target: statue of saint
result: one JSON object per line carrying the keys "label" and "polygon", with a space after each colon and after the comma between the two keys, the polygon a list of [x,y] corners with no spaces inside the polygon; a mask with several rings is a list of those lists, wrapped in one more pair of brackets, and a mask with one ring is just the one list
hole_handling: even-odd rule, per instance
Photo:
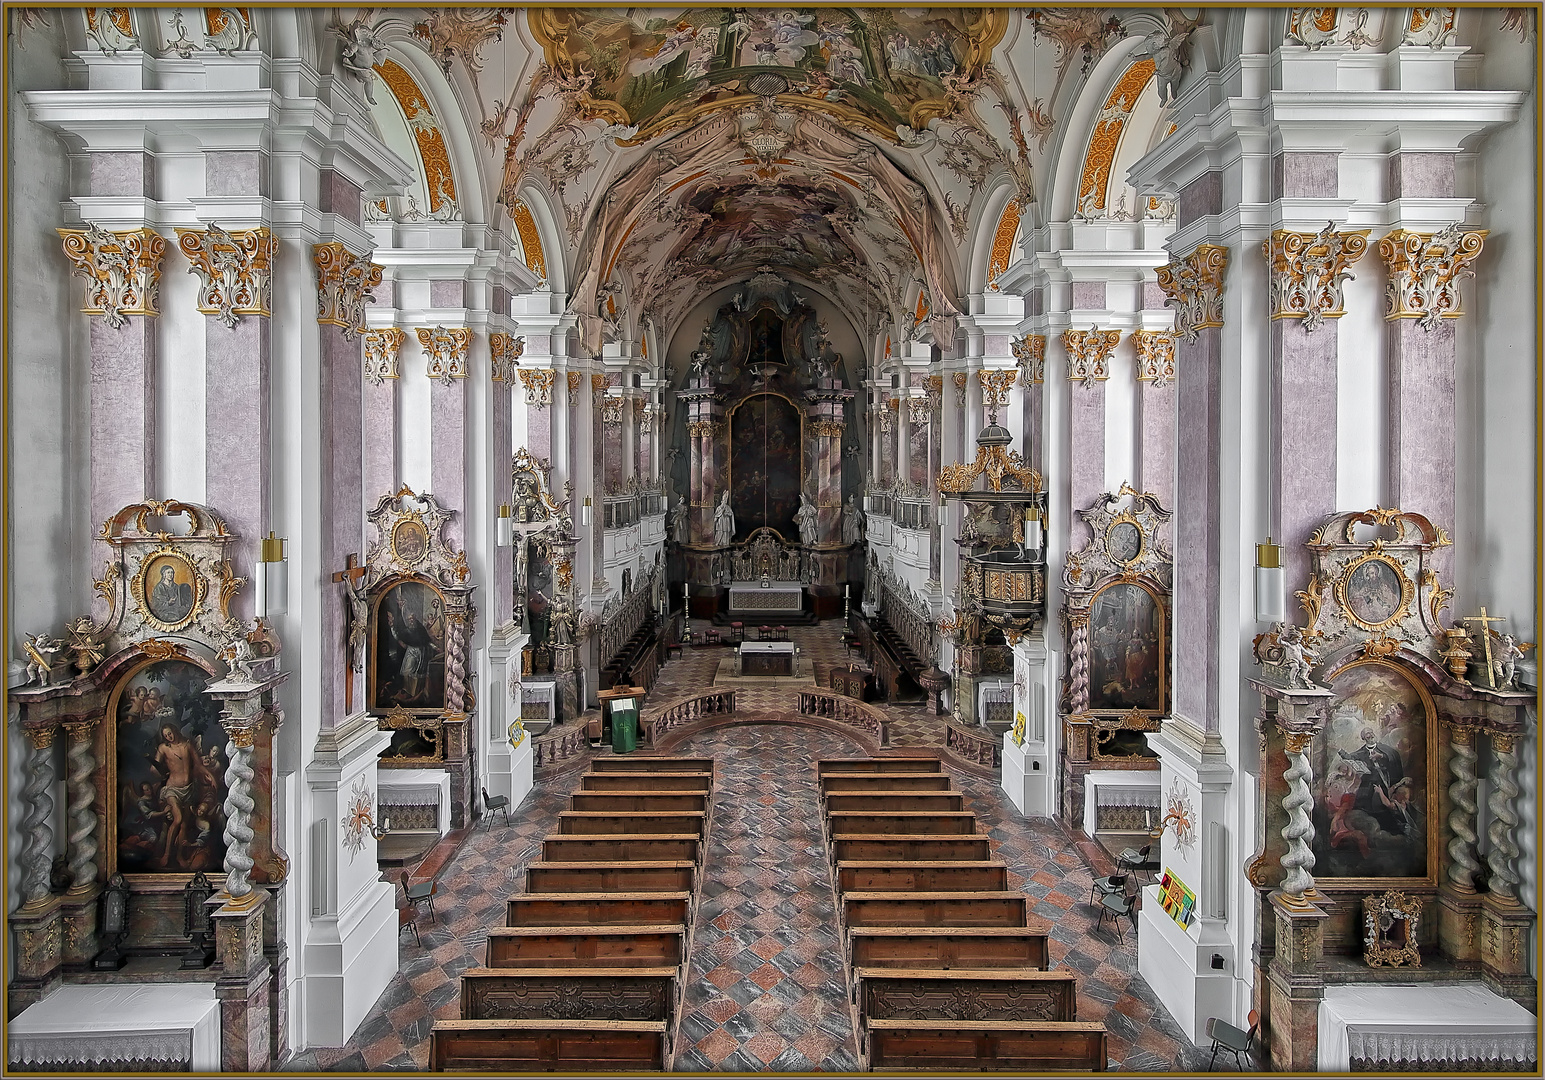
{"label": "statue of saint", "polygon": [[843,543],[849,545],[860,542],[863,536],[865,519],[862,510],[858,507],[856,495],[849,495],[843,514]]}
{"label": "statue of saint", "polygon": [[681,544],[687,542],[687,506],[685,500],[679,500],[672,509],[669,516],[671,537],[676,543]]}
{"label": "statue of saint", "polygon": [[800,532],[801,543],[807,546],[813,545],[818,542],[819,517],[817,508],[809,503],[806,497],[802,492],[801,497],[801,505],[795,516],[795,520]]}
{"label": "statue of saint", "polygon": [[715,545],[721,547],[729,545],[732,541],[736,528],[734,514],[729,504],[730,495],[727,490],[722,496],[721,500],[714,512],[713,524]]}

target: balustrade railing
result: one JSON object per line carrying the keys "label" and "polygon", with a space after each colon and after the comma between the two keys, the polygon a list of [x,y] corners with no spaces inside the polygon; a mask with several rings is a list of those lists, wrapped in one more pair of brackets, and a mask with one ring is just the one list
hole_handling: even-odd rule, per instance
{"label": "balustrade railing", "polygon": [[671,731],[711,717],[735,713],[737,705],[737,692],[731,688],[697,694],[668,703],[640,719],[640,742],[651,747],[659,745],[661,739]]}
{"label": "balustrade railing", "polygon": [[888,724],[884,713],[847,696],[825,691],[800,690],[799,695],[799,715],[829,719],[855,728],[872,737],[880,748],[888,747]]}
{"label": "balustrade railing", "polygon": [[880,614],[885,621],[908,645],[921,663],[932,664],[935,654],[932,622],[916,610],[908,600],[896,594],[889,582],[884,582],[881,589]]}
{"label": "balustrade railing", "polygon": [[994,769],[1001,767],[1001,739],[984,729],[966,729],[949,723],[946,728],[946,748],[961,759]]}
{"label": "balustrade railing", "polygon": [[934,519],[934,507],[932,502],[927,500],[915,500],[902,498],[894,500],[893,509],[893,519],[896,527],[918,530],[930,528]]}
{"label": "balustrade railing", "polygon": [[607,667],[615,660],[645,621],[651,615],[650,600],[654,593],[652,577],[639,584],[631,595],[625,599],[620,607],[599,629],[599,652],[602,668]]}
{"label": "balustrade railing", "polygon": [[555,729],[544,735],[533,739],[534,768],[540,769],[553,767],[581,753],[588,746],[585,725],[574,724]]}

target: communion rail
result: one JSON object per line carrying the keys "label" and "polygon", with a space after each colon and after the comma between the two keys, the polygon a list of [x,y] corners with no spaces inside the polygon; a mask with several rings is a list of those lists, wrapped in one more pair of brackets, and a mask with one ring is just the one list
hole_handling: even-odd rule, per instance
{"label": "communion rail", "polygon": [[845,695],[819,690],[800,690],[799,695],[799,711],[801,715],[831,720],[858,729],[874,739],[880,748],[889,748],[888,737],[888,723],[883,712]]}

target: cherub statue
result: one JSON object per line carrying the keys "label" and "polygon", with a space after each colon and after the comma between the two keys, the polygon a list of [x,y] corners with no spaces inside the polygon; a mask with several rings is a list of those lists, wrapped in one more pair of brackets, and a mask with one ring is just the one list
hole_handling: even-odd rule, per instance
{"label": "cherub statue", "polygon": [[1308,657],[1308,650],[1299,627],[1289,624],[1278,631],[1278,642],[1282,652],[1281,665],[1284,671],[1286,685],[1290,688],[1309,689],[1315,687],[1310,676],[1311,669]]}
{"label": "cherub statue", "polygon": [[243,679],[249,682],[259,681],[253,673],[254,667],[259,661],[248,638],[247,630],[239,619],[232,616],[221,626],[219,635],[225,644],[220,653],[220,657],[227,662],[229,669],[229,677]]}
{"label": "cherub statue", "polygon": [[1524,651],[1518,644],[1513,635],[1504,633],[1501,637],[1500,652],[1493,654],[1493,673],[1495,685],[1499,689],[1511,688],[1515,683],[1517,661],[1523,658]]}
{"label": "cherub statue", "polygon": [[53,656],[64,647],[64,641],[43,634],[35,635],[25,634],[24,651],[26,655],[24,684],[37,680],[40,686],[48,686],[52,684]]}
{"label": "cherub statue", "polygon": [[370,104],[377,104],[373,95],[375,75],[374,67],[386,56],[386,44],[379,40],[376,30],[369,24],[374,14],[373,9],[366,9],[355,21],[345,26],[334,26],[329,29],[343,40],[341,60],[343,67],[363,82],[366,97]]}

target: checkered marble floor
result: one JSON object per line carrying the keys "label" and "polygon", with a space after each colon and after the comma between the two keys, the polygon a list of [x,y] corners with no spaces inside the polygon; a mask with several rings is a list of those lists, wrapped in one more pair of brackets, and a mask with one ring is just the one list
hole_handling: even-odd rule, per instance
{"label": "checkered marble floor", "polygon": [[[676,1071],[846,1071],[857,1067],[814,781],[814,760],[862,754],[840,734],[806,726],[758,724],[701,731],[672,749],[672,753],[717,758],[716,804],[676,1054]],[[524,866],[535,858],[578,779],[571,773],[532,793],[511,815],[511,824],[476,831],[442,873],[438,922],[420,919],[421,947],[406,933],[400,940],[400,971],[345,1047],[304,1051],[284,1065],[295,1072],[353,1072],[425,1069],[433,1020],[459,1016],[459,973],[482,962],[488,927],[503,925],[505,897],[524,888]],[[1124,926],[1124,941],[1089,903],[1093,877],[1070,836],[1056,822],[1020,817],[994,782],[946,766],[1010,871],[1010,884],[1037,898],[1035,913],[1052,921],[1051,962],[1079,972],[1079,1019],[1104,1021],[1110,1033],[1109,1056],[1123,1071],[1193,1071],[1206,1066],[1137,971],[1135,929]],[[663,703],[706,686],[725,649],[692,647],[664,667],[649,704]],[[917,707],[880,706],[892,717],[892,746],[939,746],[945,720]],[[839,622],[791,629],[791,636],[818,666],[843,663]],[[772,713],[794,711],[788,690],[745,690],[741,708]]]}

